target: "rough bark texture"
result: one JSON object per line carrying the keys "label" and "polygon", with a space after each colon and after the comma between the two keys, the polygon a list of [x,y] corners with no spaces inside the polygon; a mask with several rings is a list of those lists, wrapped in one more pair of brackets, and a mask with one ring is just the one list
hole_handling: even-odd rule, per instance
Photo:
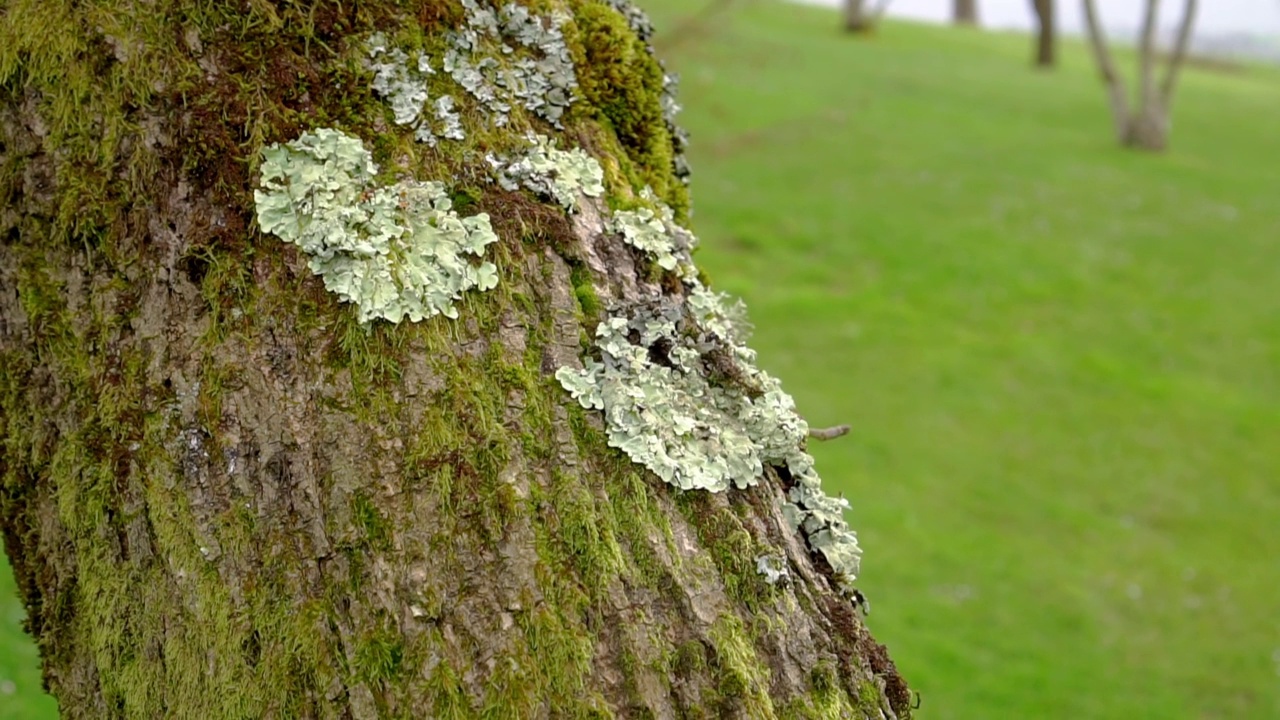
{"label": "rough bark texture", "polygon": [[1032,5],[1037,21],[1036,45],[1034,62],[1036,66],[1043,68],[1052,68],[1056,63],[1056,13],[1053,0],[1033,0]]}
{"label": "rough bark texture", "polygon": [[[484,152],[507,147],[534,121],[514,114],[511,127],[481,130],[469,113],[468,140],[429,149],[392,125],[352,47],[375,29],[415,36],[429,49],[460,20],[460,6],[439,0],[275,2],[8,0],[0,26],[0,523],[43,662],[47,687],[71,718],[681,717],[908,717],[909,694],[891,662],[779,511],[783,483],[773,470],[756,488],[714,495],[675,491],[605,444],[600,419],[574,404],[549,373],[581,357],[585,333],[607,302],[672,291],[633,250],[602,230],[600,202],[575,215],[488,182]],[[498,290],[465,297],[459,319],[361,326],[306,267],[305,256],[256,229],[252,193],[260,149],[318,126],[338,126],[367,140],[381,162],[405,174],[447,182],[457,205],[488,212],[502,241],[488,250],[503,274]],[[595,0],[528,1],[533,10],[571,12],[566,32],[582,86],[559,142],[585,148],[604,163],[610,202],[624,202],[647,183],[683,217],[687,204],[660,104],[663,72],[621,14]],[[786,554],[794,581],[771,586],[756,571],[754,558],[767,550]]]}
{"label": "rough bark texture", "polygon": [[1107,87],[1116,137],[1123,146],[1160,152],[1167,147],[1171,121],[1172,100],[1179,72],[1186,57],[1198,4],[1196,0],[1187,0],[1172,50],[1169,54],[1163,78],[1158,87],[1155,80],[1157,57],[1155,37],[1158,26],[1158,0],[1147,0],[1138,49],[1138,101],[1136,109],[1131,109],[1123,79],[1117,70],[1099,20],[1094,0],[1084,0],[1086,26],[1096,63]]}

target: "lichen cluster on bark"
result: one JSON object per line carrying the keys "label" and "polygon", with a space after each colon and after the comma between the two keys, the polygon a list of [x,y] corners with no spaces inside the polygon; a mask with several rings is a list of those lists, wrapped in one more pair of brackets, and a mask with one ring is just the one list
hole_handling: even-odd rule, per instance
{"label": "lichen cluster on bark", "polygon": [[[0,19],[0,524],[51,691],[66,717],[907,717],[906,686],[821,562],[782,517],[784,481],[772,467],[755,487],[715,494],[674,490],[609,446],[600,418],[576,404],[552,373],[580,359],[606,306],[677,292],[669,276],[605,226],[609,210],[634,209],[644,187],[687,220],[683,136],[670,124],[670,80],[647,46],[648,27],[620,0],[523,0],[530,14],[564,17],[563,37],[576,71],[577,97],[553,123],[518,105],[503,126],[485,122],[484,106],[458,92],[454,107],[467,135],[421,142],[374,89],[366,42],[376,33],[439,59],[466,18],[465,3],[442,0],[171,0],[126,4],[105,0],[6,0]],[[445,183],[452,209],[489,216],[498,240],[485,251],[501,277],[492,291],[462,293],[455,319],[365,323],[312,273],[305,253],[258,228],[254,199],[263,149],[316,128],[336,128],[363,140],[386,177]],[[554,136],[562,147],[583,149],[603,165],[605,195],[572,213],[527,189],[494,183],[488,157],[515,157],[531,131]],[[786,559],[785,583],[757,568],[761,556]]]}

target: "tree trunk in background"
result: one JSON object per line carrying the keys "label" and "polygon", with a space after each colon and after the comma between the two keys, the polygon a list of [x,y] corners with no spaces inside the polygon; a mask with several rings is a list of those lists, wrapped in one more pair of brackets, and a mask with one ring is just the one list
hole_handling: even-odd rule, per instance
{"label": "tree trunk in background", "polygon": [[1033,0],[1033,8],[1037,21],[1035,65],[1044,68],[1052,68],[1056,63],[1056,20],[1053,0]]}
{"label": "tree trunk in background", "polygon": [[977,26],[979,23],[977,4],[977,0],[953,0],[953,17],[954,23],[960,25]]}
{"label": "tree trunk in background", "polygon": [[854,33],[868,33],[875,29],[890,4],[891,0],[882,0],[876,7],[871,7],[871,0],[843,0],[843,17],[845,30]]}
{"label": "tree trunk in background", "polygon": [[[599,413],[581,410],[549,373],[578,359],[603,304],[680,297],[680,282],[658,284],[634,250],[602,227],[607,198],[586,200],[577,215],[493,183],[485,154],[521,147],[528,123],[554,134],[561,148],[583,147],[606,166],[607,194],[627,199],[647,184],[683,218],[687,207],[675,128],[664,117],[664,73],[647,48],[648,22],[623,1],[556,0],[579,87],[560,131],[529,113],[499,127],[465,93],[467,139],[428,147],[394,124],[362,63],[374,29],[433,51],[437,84],[445,33],[464,21],[458,3],[431,0],[118,3],[111,0],[8,1],[0,23],[0,526],[43,661],[45,682],[67,718],[682,717],[910,717],[907,687],[824,566],[782,517],[783,480],[773,468],[749,490],[678,492],[606,444]],[[465,294],[457,318],[365,325],[311,273],[304,253],[257,228],[254,193],[262,148],[323,126],[362,137],[387,172],[446,183],[455,208],[488,213],[499,239],[486,253],[501,273],[496,290]],[[785,556],[792,581],[770,585],[756,568],[758,554]]]}
{"label": "tree trunk in background", "polygon": [[1197,0],[1187,0],[1173,46],[1168,56],[1163,77],[1157,86],[1156,78],[1157,51],[1155,37],[1158,27],[1158,0],[1147,0],[1138,49],[1139,79],[1139,96],[1136,110],[1131,109],[1125,84],[1115,65],[1093,0],[1084,0],[1086,26],[1097,66],[1107,88],[1116,137],[1123,146],[1160,152],[1167,147],[1171,123],[1172,102],[1180,70],[1186,58],[1198,5]]}

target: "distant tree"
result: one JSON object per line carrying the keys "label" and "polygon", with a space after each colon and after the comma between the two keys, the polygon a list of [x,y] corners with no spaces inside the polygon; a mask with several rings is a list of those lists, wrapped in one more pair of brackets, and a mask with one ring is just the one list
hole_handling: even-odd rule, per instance
{"label": "distant tree", "polygon": [[1053,0],[1032,0],[1032,5],[1037,21],[1037,28],[1035,52],[1035,65],[1039,67],[1050,68],[1056,64],[1056,34],[1055,9]]}
{"label": "distant tree", "polygon": [[1156,50],[1155,41],[1159,0],[1147,0],[1138,49],[1139,69],[1139,95],[1136,109],[1130,105],[1126,86],[1115,65],[1099,20],[1095,0],[1084,0],[1086,24],[1096,62],[1107,87],[1117,137],[1123,146],[1156,151],[1166,149],[1170,127],[1170,112],[1179,71],[1185,59],[1197,8],[1197,0],[1187,0],[1173,47],[1168,55],[1164,73],[1158,88],[1155,81]]}
{"label": "distant tree", "polygon": [[890,4],[891,0],[883,0],[873,8],[869,0],[844,0],[844,26],[847,32],[864,33],[873,31]]}
{"label": "distant tree", "polygon": [[977,7],[977,0],[953,0],[953,20],[955,24],[960,25],[977,26],[979,21]]}

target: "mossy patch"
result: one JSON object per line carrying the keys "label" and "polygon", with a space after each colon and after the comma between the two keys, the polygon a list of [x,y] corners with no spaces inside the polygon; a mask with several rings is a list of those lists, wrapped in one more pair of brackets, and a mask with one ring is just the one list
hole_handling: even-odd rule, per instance
{"label": "mossy patch", "polygon": [[601,120],[616,134],[624,150],[622,169],[635,188],[652,187],[659,197],[683,216],[688,207],[687,189],[673,174],[673,144],[664,119],[661,100],[665,73],[646,46],[629,27],[624,16],[605,5],[587,0],[574,0],[575,24],[567,37],[579,71],[578,80],[583,95]]}

